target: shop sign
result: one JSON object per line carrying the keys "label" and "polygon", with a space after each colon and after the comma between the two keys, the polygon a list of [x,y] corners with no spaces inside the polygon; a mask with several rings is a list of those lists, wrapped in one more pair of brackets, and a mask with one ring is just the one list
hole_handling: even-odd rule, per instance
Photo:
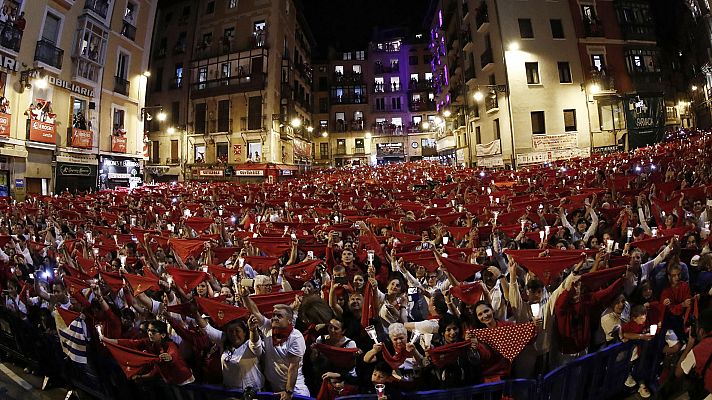
{"label": "shop sign", "polygon": [[594,147],[593,152],[595,154],[605,154],[617,152],[623,150],[623,146],[617,145],[610,145],[606,146]]}
{"label": "shop sign", "polygon": [[294,175],[294,171],[290,170],[280,170],[280,175],[283,176],[290,176]]}
{"label": "shop sign", "polygon": [[577,134],[559,134],[557,135],[532,135],[532,149],[539,151],[550,151],[570,149],[577,147]]}
{"label": "shop sign", "polygon": [[93,146],[93,131],[84,130],[73,128],[72,133],[71,146],[79,148],[91,149]]}
{"label": "shop sign", "polygon": [[262,170],[251,170],[241,169],[237,169],[233,172],[235,176],[264,176],[264,171]]}
{"label": "shop sign", "polygon": [[17,178],[19,179],[15,179],[15,187],[16,189],[20,189],[25,187],[24,179],[22,178]]}
{"label": "shop sign", "polygon": [[9,71],[18,72],[19,70],[19,64],[16,59],[12,58],[12,57],[0,54],[0,69],[3,69]]}
{"label": "shop sign", "polygon": [[68,176],[92,176],[94,175],[91,167],[87,166],[63,165],[59,169],[61,175]]}
{"label": "shop sign", "polygon": [[111,140],[112,152],[121,153],[126,153],[127,149],[127,137],[122,135],[120,136],[112,135]]}
{"label": "shop sign", "polygon": [[55,133],[55,124],[51,123],[44,122],[36,120],[31,120],[30,129],[30,140],[39,142],[52,144],[56,144]]}
{"label": "shop sign", "polygon": [[202,170],[198,170],[198,175],[204,177],[222,177],[224,174],[224,170],[218,169],[200,169]]}
{"label": "shop sign", "polygon": [[0,113],[0,136],[5,137],[9,137],[10,135],[10,123],[11,115],[9,114],[4,113]]}
{"label": "shop sign", "polygon": [[94,90],[90,88],[86,88],[72,82],[68,81],[52,76],[48,76],[47,79],[49,83],[55,86],[63,88],[75,93],[88,97],[94,97]]}

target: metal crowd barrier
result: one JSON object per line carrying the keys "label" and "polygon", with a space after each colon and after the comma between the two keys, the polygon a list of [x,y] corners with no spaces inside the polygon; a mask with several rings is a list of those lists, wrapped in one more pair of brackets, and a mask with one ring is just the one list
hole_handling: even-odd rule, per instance
{"label": "metal crowd barrier", "polygon": [[[115,361],[107,354],[100,351],[91,351],[87,366],[75,363],[64,357],[57,335],[39,333],[37,328],[0,307],[0,353],[25,364],[73,390],[78,390],[98,399],[138,398],[149,400],[213,400],[236,399],[275,400],[280,396],[270,392],[245,393],[238,389],[230,389],[219,385],[191,384],[179,387],[164,384],[160,379],[138,382],[127,380]],[[602,400],[612,398],[620,394],[625,388],[624,383],[630,371],[632,349],[637,343],[629,342],[615,344],[575,360],[535,379],[516,379],[445,390],[434,390],[404,393],[403,397],[409,400],[486,400],[515,399],[548,400],[561,399]],[[657,364],[647,363],[658,358],[654,353],[659,349],[658,338],[642,348],[641,361],[633,376],[655,377]],[[373,400],[377,396],[373,394],[338,397],[338,400]],[[295,400],[312,400],[312,398],[294,395]]]}

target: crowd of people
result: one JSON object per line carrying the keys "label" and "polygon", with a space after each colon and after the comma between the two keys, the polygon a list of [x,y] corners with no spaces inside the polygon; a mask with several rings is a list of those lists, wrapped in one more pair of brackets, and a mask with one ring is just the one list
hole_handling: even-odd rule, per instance
{"label": "crowd of people", "polygon": [[[689,131],[665,143],[627,153],[617,153],[511,170],[493,171],[417,163],[321,170],[273,184],[189,183],[149,185],[133,190],[31,197],[21,202],[2,200],[0,267],[5,309],[33,329],[58,336],[65,355],[77,365],[123,376],[140,383],[162,382],[173,388],[193,383],[206,383],[250,391],[270,390],[286,400],[297,394],[325,399],[370,391],[395,400],[408,391],[451,388],[514,378],[531,378],[616,342],[635,341],[626,385],[646,399],[654,388],[668,394],[680,389],[680,376],[687,373],[703,376],[692,384],[702,392],[711,389],[712,319],[708,302],[712,293],[712,254],[710,250],[710,216],[712,212],[712,135]],[[653,377],[636,374],[637,365],[650,359],[659,360]],[[643,357],[645,353],[659,353],[657,358]],[[98,357],[112,362],[91,362]]]}

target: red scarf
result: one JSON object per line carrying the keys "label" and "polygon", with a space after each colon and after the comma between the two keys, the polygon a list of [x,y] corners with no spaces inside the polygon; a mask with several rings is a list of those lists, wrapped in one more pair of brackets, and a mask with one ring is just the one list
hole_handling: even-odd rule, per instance
{"label": "red scarf", "polygon": [[443,368],[455,362],[461,354],[471,347],[471,341],[462,341],[437,347],[429,351],[429,355],[434,365],[439,368]]}
{"label": "red scarf", "polygon": [[403,363],[406,359],[412,356],[412,352],[403,351],[399,352],[392,356],[386,346],[382,346],[382,354],[385,361],[394,369],[398,369]]}
{"label": "red scarf", "polygon": [[278,346],[285,342],[288,338],[294,329],[291,324],[286,328],[272,328],[272,338],[274,346]]}

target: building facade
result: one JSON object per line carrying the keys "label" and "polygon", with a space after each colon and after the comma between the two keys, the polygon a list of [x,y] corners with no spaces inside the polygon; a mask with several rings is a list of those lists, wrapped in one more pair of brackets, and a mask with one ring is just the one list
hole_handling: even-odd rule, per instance
{"label": "building facade", "polygon": [[[149,171],[155,180],[227,180],[242,176],[250,178],[260,176],[258,171],[266,163],[285,166],[281,173],[290,175],[295,168],[306,168],[311,162],[311,103],[312,68],[310,64],[313,39],[301,12],[292,0],[243,2],[232,0],[218,0],[203,2],[161,2],[151,56],[151,71],[160,76],[161,81],[149,86],[148,101],[152,109],[166,111],[168,122],[150,125],[151,164]],[[170,23],[177,18],[184,18],[184,23]]]}
{"label": "building facade", "polygon": [[144,146],[140,113],[145,93],[145,82],[142,72],[147,66],[148,59],[143,53],[150,42],[156,3],[148,0],[89,0],[82,2],[63,0],[4,0],[0,20],[4,33],[0,41],[2,105],[0,111],[0,196],[11,194],[21,199],[27,194],[50,194],[54,192],[94,190],[99,187],[140,185]]}
{"label": "building facade", "polygon": [[316,131],[314,136],[315,164],[324,166],[371,165],[427,159],[436,160],[438,155],[435,145],[435,126],[433,122],[436,117],[428,43],[421,35],[409,35],[401,29],[376,31],[367,49],[344,52],[331,51],[327,60],[315,66],[315,99],[314,120]]}

